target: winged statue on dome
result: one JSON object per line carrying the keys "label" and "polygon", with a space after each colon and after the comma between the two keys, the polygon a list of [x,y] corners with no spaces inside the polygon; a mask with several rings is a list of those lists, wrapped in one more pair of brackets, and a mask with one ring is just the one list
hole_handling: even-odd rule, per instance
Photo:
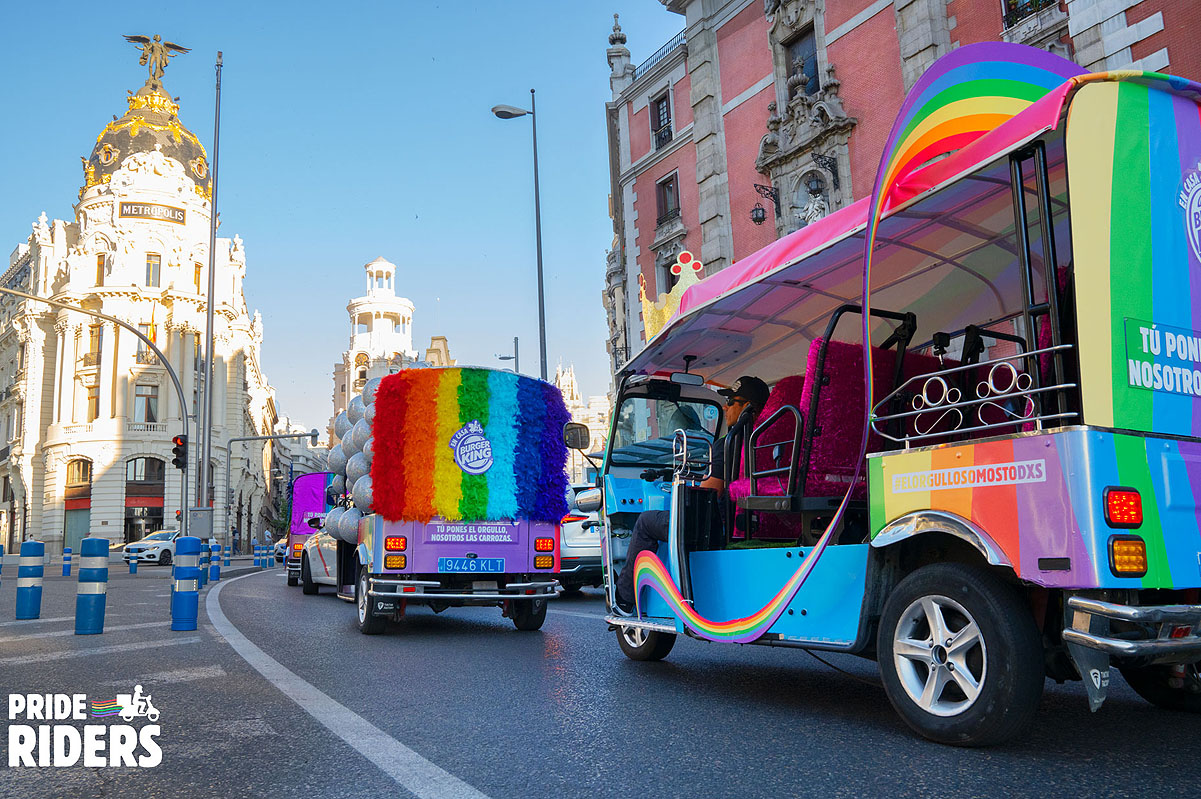
{"label": "winged statue on dome", "polygon": [[142,50],[142,55],[139,61],[139,65],[148,66],[150,81],[156,83],[160,83],[169,59],[177,54],[190,52],[190,48],[183,47],[174,43],[162,41],[161,36],[157,34],[152,38],[141,35],[124,35],[125,39]]}

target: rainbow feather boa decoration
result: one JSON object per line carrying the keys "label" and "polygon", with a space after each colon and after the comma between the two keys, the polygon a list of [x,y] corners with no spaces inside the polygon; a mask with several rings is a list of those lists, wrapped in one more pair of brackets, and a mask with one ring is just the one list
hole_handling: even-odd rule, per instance
{"label": "rainbow feather boa decoration", "polygon": [[[563,426],[570,419],[558,388],[535,379],[506,372],[475,368],[407,369],[383,379],[376,394],[376,413],[373,429],[376,450],[371,469],[375,511],[389,521],[428,521],[435,516],[451,521],[519,519],[559,523],[567,512],[566,448],[563,442]],[[476,475],[461,468],[451,443],[456,434],[477,423],[491,450],[491,466]]]}
{"label": "rainbow feather boa decoration", "polygon": [[[1083,70],[1074,63],[1039,49],[1004,43],[983,43],[964,46],[938,60],[913,87],[901,108],[883,152],[870,202],[864,254],[862,334],[866,349],[869,345],[870,279],[871,259],[880,219],[894,187],[931,159],[962,148],[1025,110],[1056,88],[1080,76]],[[821,538],[801,563],[796,572],[762,609],[743,618],[720,622],[703,618],[685,601],[661,560],[652,552],[639,553],[634,566],[636,598],[641,616],[641,589],[648,588],[659,594],[682,622],[702,638],[748,644],[766,633],[790,604],[816,566],[836,529],[841,525],[851,493],[847,492]],[[867,408],[872,408],[871,357],[864,355]],[[859,463],[850,484],[855,486],[861,475],[868,437],[865,424]]]}

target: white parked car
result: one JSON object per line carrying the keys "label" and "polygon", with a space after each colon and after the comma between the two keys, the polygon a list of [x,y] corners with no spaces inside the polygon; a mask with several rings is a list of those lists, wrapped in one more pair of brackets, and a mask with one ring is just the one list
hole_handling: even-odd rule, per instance
{"label": "white parked car", "polygon": [[599,587],[602,583],[600,539],[600,525],[597,512],[585,513],[576,508],[574,496],[582,490],[594,488],[591,484],[569,485],[568,494],[569,513],[562,521],[560,543],[560,571],[556,576],[566,593],[573,593],[585,586]]}
{"label": "white parked car", "polygon": [[127,544],[123,550],[123,558],[127,563],[135,559],[140,563],[156,563],[162,565],[170,565],[174,559],[175,551],[175,542],[181,533],[177,530],[173,529],[166,529],[153,533],[138,541]]}
{"label": "white parked car", "polygon": [[286,536],[275,543],[273,549],[274,559],[277,564],[283,564],[287,552],[288,542],[288,537]]}

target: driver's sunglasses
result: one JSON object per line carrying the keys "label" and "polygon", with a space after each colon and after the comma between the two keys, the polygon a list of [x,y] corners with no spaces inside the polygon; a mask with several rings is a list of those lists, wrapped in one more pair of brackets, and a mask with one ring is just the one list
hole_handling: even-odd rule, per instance
{"label": "driver's sunglasses", "polygon": [[727,397],[726,406],[730,407],[736,404],[745,404],[749,401],[740,397],[732,396],[728,398]]}

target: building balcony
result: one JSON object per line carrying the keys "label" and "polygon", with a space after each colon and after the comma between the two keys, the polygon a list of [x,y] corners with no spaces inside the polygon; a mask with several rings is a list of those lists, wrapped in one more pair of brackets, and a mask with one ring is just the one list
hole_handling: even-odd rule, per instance
{"label": "building balcony", "polygon": [[101,359],[101,352],[89,352],[84,354],[79,360],[80,365],[85,368],[98,366]]}
{"label": "building balcony", "polygon": [[636,81],[651,70],[655,66],[679,47],[687,47],[686,31],[681,31],[658,50],[638,66],[635,70],[633,78]]}
{"label": "building balcony", "polygon": [[67,436],[89,434],[93,432],[93,423],[89,422],[87,423],[80,423],[64,425],[62,428],[63,434]]}
{"label": "building balcony", "polygon": [[1060,0],[1006,0],[1005,7],[1006,12],[1003,18],[1005,29],[1013,27],[1023,20],[1038,13],[1038,12],[1051,7],[1058,7]]}
{"label": "building balcony", "polygon": [[136,352],[136,363],[147,365],[158,365],[159,361],[156,355],[151,350],[140,350]]}
{"label": "building balcony", "polygon": [[670,143],[673,138],[672,126],[668,124],[654,132],[654,149],[658,150]]}
{"label": "building balcony", "polygon": [[0,448],[0,463],[8,459],[11,449],[10,445],[6,445]]}
{"label": "building balcony", "polygon": [[167,432],[167,424],[155,422],[134,422],[132,421],[127,423],[127,432],[150,433],[163,433]]}

